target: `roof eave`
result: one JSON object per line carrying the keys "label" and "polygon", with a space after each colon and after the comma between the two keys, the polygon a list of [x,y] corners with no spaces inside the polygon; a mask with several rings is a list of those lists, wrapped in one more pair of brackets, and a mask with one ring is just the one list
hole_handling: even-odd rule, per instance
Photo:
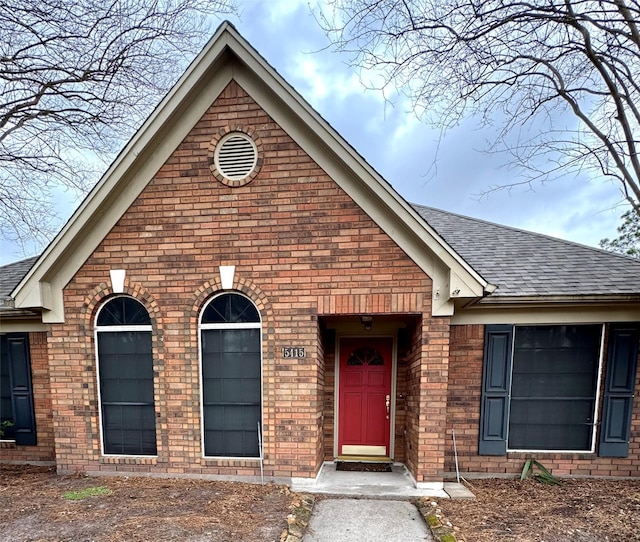
{"label": "roof eave", "polygon": [[640,293],[636,294],[630,293],[619,294],[615,293],[610,293],[606,294],[588,294],[574,295],[558,294],[546,295],[500,296],[488,296],[478,301],[474,306],[502,306],[545,305],[586,304],[593,303],[600,304],[623,303],[636,303],[640,302]]}

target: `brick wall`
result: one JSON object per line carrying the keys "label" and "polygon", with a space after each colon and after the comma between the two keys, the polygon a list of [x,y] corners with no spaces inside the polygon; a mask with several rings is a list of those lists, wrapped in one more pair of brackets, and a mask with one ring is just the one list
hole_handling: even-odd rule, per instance
{"label": "brick wall", "polygon": [[334,330],[328,330],[323,333],[322,340],[324,355],[324,378],[323,401],[323,452],[325,461],[332,461],[334,458],[335,430],[335,407],[336,403],[335,398],[335,366],[336,354],[335,350],[336,335]]}
{"label": "brick wall", "polygon": [[418,425],[419,429],[417,445],[418,453],[418,469],[416,473],[416,481],[421,482],[436,482],[442,479],[444,466],[447,396],[449,368],[449,331],[450,327],[448,318],[429,319],[425,318],[422,324],[422,343],[421,352],[422,364],[419,377],[420,395],[420,404]]}
{"label": "brick wall", "polygon": [[[520,474],[525,461],[532,454],[520,453],[509,453],[505,456],[478,456],[479,423],[484,337],[484,326],[480,325],[451,326],[451,353],[449,367],[449,384],[447,414],[447,448],[445,470],[449,473],[455,472],[455,468],[451,430],[455,428],[460,472],[467,473],[505,475],[515,475]],[[534,456],[555,474],[563,476],[616,476],[621,477],[640,476],[640,411],[637,398],[640,397],[640,370],[636,383],[636,395],[634,412],[632,422],[630,452],[628,458],[600,458],[595,454],[573,454],[539,453]],[[602,409],[602,394],[599,399],[599,408]]]}
{"label": "brick wall", "polygon": [[407,353],[405,362],[406,396],[405,403],[406,407],[405,420],[405,455],[407,468],[416,476],[419,471],[419,450],[420,430],[419,426],[421,401],[420,400],[421,354],[423,338],[422,321],[419,321],[411,331],[410,340],[411,345]]}
{"label": "brick wall", "polygon": [[408,388],[407,373],[408,361],[412,346],[409,341],[413,336],[413,331],[416,325],[416,319],[412,319],[412,323],[405,328],[399,330],[398,336],[397,369],[396,383],[395,412],[395,428],[394,457],[395,461],[402,462],[406,462],[406,443],[407,417],[408,413],[407,404]]}
{"label": "brick wall", "polygon": [[0,443],[0,461],[15,462],[51,462],[55,460],[49,375],[47,342],[46,333],[42,332],[29,333],[29,340],[34,406],[36,424],[37,446],[18,446],[13,443],[7,442]]}
{"label": "brick wall", "polygon": [[316,342],[318,351],[316,359],[318,375],[316,382],[316,399],[317,403],[316,418],[316,422],[317,432],[315,437],[316,441],[316,460],[314,472],[318,472],[324,462],[325,444],[323,434],[324,427],[325,407],[326,372],[326,362],[325,347],[322,330],[320,325],[318,325]]}
{"label": "brick wall", "polygon": [[[265,474],[272,477],[314,476],[326,447],[322,441],[322,416],[330,379],[331,354],[318,346],[318,318],[322,315],[356,313],[395,314],[409,313],[430,314],[431,281],[235,82],[230,84],[65,288],[66,324],[53,326],[49,342],[57,459],[60,471],[150,471],[158,473],[206,475],[259,475],[258,462],[209,460],[201,458],[197,323],[200,308],[219,288],[218,265],[236,265],[235,288],[254,299],[263,317],[263,375]],[[158,458],[104,458],[100,454],[93,320],[100,303],[110,294],[109,268],[127,269],[126,292],[142,301],[152,317],[158,441]],[[208,167],[212,137],[239,125],[258,138],[263,160],[259,173],[247,186],[229,187],[215,180]],[[415,359],[437,357],[434,372],[426,374],[430,386],[442,386],[442,346],[425,338]],[[306,348],[304,359],[282,359],[281,348],[288,345]],[[421,456],[433,453],[432,438],[422,434]],[[440,415],[444,426],[444,415],[439,405],[432,413]]]}

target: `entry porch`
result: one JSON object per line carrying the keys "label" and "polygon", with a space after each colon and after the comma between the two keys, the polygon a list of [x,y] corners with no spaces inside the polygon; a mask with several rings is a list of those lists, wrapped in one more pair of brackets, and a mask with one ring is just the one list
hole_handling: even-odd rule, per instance
{"label": "entry porch", "polygon": [[315,479],[297,479],[291,486],[293,491],[332,495],[350,495],[364,497],[399,499],[410,499],[422,497],[445,498],[475,498],[472,492],[463,484],[456,482],[444,482],[443,487],[439,489],[428,487],[417,487],[414,479],[403,464],[397,463],[393,464],[391,472],[360,472],[338,471],[335,462],[329,461],[323,464],[320,471]]}
{"label": "entry porch", "polygon": [[[384,473],[407,478],[415,490],[442,491],[443,485],[449,340],[449,319],[433,319],[421,314],[382,315],[378,314],[326,315],[319,318],[319,375],[321,440],[318,444],[317,474],[328,473],[327,466],[335,461],[379,461],[393,464],[394,473]],[[349,473],[339,473],[341,481],[350,478]]]}

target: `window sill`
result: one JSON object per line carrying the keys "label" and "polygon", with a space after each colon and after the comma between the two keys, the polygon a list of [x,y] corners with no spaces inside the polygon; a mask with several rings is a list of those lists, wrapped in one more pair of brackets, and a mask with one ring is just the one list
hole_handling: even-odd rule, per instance
{"label": "window sill", "polygon": [[525,456],[529,457],[533,455],[541,454],[548,455],[572,455],[574,456],[579,455],[589,457],[595,456],[595,451],[588,450],[584,451],[580,451],[572,450],[568,451],[564,450],[510,450],[508,449],[506,453],[512,457]]}
{"label": "window sill", "polygon": [[17,447],[15,440],[0,440],[0,449],[16,449]]}

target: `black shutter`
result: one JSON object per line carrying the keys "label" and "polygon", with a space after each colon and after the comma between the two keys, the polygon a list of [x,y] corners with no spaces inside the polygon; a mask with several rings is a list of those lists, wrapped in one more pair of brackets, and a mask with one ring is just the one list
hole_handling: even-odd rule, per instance
{"label": "black shutter", "polygon": [[480,421],[479,455],[505,455],[507,447],[507,434],[513,339],[513,325],[486,325],[485,330],[485,341]]}
{"label": "black shutter", "polygon": [[609,334],[607,363],[604,395],[603,414],[600,435],[599,457],[628,457],[631,420],[632,414],[640,329],[632,325],[611,325]]}
{"label": "black shutter", "polygon": [[10,334],[2,337],[2,348],[7,349],[9,361],[9,370],[13,416],[15,440],[17,445],[36,445],[36,433],[31,376],[28,333],[22,334]]}

